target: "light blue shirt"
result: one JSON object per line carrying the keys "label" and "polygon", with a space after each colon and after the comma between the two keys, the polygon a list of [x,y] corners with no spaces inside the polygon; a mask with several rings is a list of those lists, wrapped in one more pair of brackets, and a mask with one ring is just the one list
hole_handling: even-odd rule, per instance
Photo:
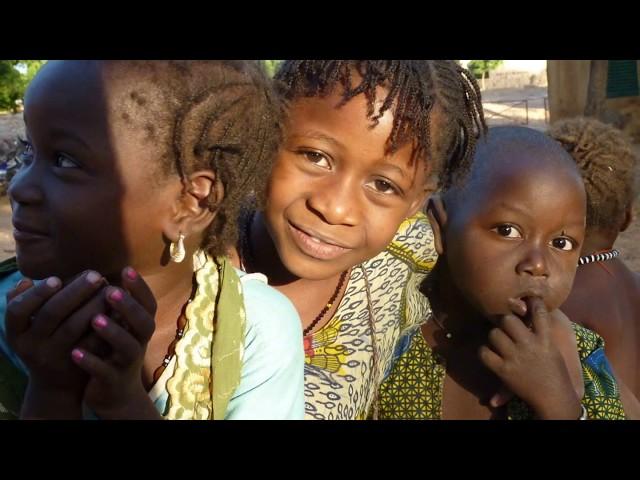
{"label": "light blue shirt", "polygon": [[[236,269],[242,283],[246,314],[246,326],[244,350],[240,384],[230,400],[224,419],[304,419],[304,356],[301,323],[296,309],[286,297],[266,283],[266,277],[260,274],[247,274]],[[6,294],[23,277],[17,272],[0,280],[0,351],[27,375],[28,370],[7,344],[5,326]],[[151,390],[150,395],[160,413],[165,411],[168,399],[166,381],[173,371],[174,358],[155,387]]]}

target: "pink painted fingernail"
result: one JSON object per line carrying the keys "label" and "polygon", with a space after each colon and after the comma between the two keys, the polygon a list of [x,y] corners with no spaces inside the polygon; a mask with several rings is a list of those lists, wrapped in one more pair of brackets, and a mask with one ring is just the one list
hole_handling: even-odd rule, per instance
{"label": "pink painted fingernail", "polygon": [[127,267],[126,272],[126,276],[131,280],[135,280],[137,277],[138,276],[136,271],[131,267]]}
{"label": "pink painted fingernail", "polygon": [[48,286],[51,288],[58,288],[61,284],[61,282],[59,278],[55,277],[48,277],[46,281],[47,286]]}
{"label": "pink painted fingernail", "polygon": [[117,289],[113,289],[111,293],[109,294],[109,298],[114,301],[117,302],[121,301],[123,298],[123,294],[121,290]]}
{"label": "pink painted fingernail", "polygon": [[84,355],[84,353],[79,349],[74,349],[72,352],[72,356],[76,361],[80,361],[83,359]]}
{"label": "pink painted fingernail", "polygon": [[94,319],[94,325],[99,328],[104,328],[106,327],[108,322],[105,316],[101,314],[98,314]]}

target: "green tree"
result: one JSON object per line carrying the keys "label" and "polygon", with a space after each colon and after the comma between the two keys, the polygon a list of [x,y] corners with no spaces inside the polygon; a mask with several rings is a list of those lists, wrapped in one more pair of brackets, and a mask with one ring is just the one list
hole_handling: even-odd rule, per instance
{"label": "green tree", "polygon": [[282,60],[263,60],[265,67],[266,70],[269,76],[272,77],[274,76],[276,71]]}
{"label": "green tree", "polygon": [[14,113],[18,111],[18,101],[23,99],[26,88],[37,72],[46,61],[42,60],[0,60],[0,110],[10,110]]}
{"label": "green tree", "polygon": [[22,74],[16,69],[17,61],[11,60],[0,60],[0,110],[6,110],[17,111],[18,106],[16,101],[22,98],[23,88],[23,83]]}
{"label": "green tree", "polygon": [[503,63],[503,60],[470,60],[466,68],[477,78],[481,78],[481,84],[483,91],[485,87],[485,80],[488,76],[490,71],[494,70]]}
{"label": "green tree", "polygon": [[27,69],[24,75],[24,79],[27,87],[28,85],[39,70],[46,62],[46,60],[21,60],[17,62],[19,66],[23,66]]}

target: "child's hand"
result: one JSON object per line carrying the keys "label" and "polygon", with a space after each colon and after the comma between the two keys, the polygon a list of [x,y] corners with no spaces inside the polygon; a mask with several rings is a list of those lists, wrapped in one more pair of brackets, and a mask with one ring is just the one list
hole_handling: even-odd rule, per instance
{"label": "child's hand", "polygon": [[528,329],[522,320],[514,314],[505,315],[501,320],[500,327],[492,330],[489,334],[490,349],[487,345],[480,347],[480,358],[484,365],[499,377],[510,390],[528,404],[541,419],[578,419],[581,414],[580,400],[575,391],[562,354],[554,344],[551,333],[550,316],[542,300],[538,298],[530,298],[527,307],[531,320],[532,330]]}
{"label": "child's hand", "polygon": [[156,308],[155,298],[144,280],[128,266],[123,272],[123,288],[109,287],[105,289],[107,301],[122,320],[117,322],[103,314],[97,316],[92,320],[92,325],[98,335],[112,347],[112,353],[103,359],[85,349],[78,347],[73,350],[72,355],[74,362],[90,375],[84,398],[85,403],[101,418],[139,418],[160,418],[142,383],[142,370],[146,347],[155,329],[154,319]]}
{"label": "child's hand", "polygon": [[22,280],[7,296],[6,326],[8,343],[29,369],[29,384],[25,398],[23,413],[28,416],[46,417],[47,413],[42,410],[49,397],[49,402],[79,410],[87,376],[73,364],[69,356],[72,346],[78,342],[91,343],[83,339],[89,331],[89,321],[97,312],[104,311],[105,304],[100,295],[95,295],[103,284],[104,278],[96,272],[89,271],[79,276],[63,288],[60,279],[52,277],[37,284],[28,279]]}

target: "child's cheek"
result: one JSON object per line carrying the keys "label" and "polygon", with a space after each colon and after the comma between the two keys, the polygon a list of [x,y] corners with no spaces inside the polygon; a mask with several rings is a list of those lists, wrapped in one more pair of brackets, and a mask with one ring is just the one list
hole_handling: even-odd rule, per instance
{"label": "child's cheek", "polygon": [[547,307],[550,311],[558,308],[565,302],[569,295],[571,291],[575,274],[570,276],[571,277],[566,277],[554,285],[552,285],[550,298],[545,302]]}

